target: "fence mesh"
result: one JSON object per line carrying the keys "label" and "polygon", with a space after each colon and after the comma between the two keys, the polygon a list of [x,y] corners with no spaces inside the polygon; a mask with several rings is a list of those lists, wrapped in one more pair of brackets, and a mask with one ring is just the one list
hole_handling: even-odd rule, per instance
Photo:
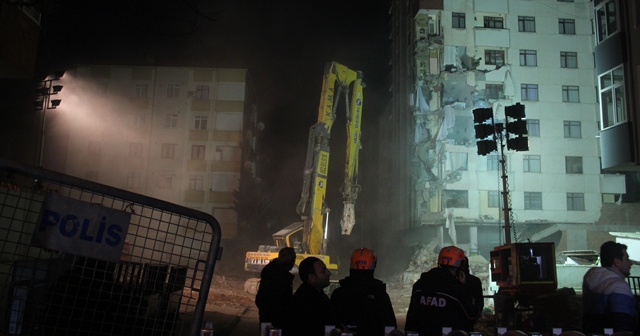
{"label": "fence mesh", "polygon": [[[198,335],[220,244],[220,230],[218,222],[211,215],[166,202],[61,174],[0,160],[0,334],[19,335]],[[118,232],[118,228],[103,220],[97,223],[79,216],[56,216],[47,209],[53,199],[69,207],[69,212],[92,207],[125,214],[130,219],[125,232]],[[45,229],[53,231],[58,236],[73,243],[63,248],[51,248],[38,237]],[[102,258],[99,250],[106,245],[116,246],[118,255]]]}

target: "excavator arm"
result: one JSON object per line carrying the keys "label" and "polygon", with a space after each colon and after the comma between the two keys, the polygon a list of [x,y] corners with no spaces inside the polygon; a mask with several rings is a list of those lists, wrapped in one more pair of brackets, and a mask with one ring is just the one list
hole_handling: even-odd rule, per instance
{"label": "excavator arm", "polygon": [[297,210],[304,222],[303,229],[303,249],[310,254],[326,254],[326,224],[329,220],[323,221],[329,212],[325,202],[330,151],[329,142],[332,127],[336,117],[336,111],[340,98],[344,93],[347,118],[347,138],[346,149],[345,178],[341,189],[344,204],[343,215],[341,220],[342,234],[350,234],[355,222],[355,216],[354,209],[360,187],[357,182],[358,162],[358,156],[361,145],[361,123],[363,98],[362,89],[365,85],[362,81],[363,76],[361,72],[351,70],[337,62],[326,63],[317,122],[310,129],[308,143],[307,154],[303,176],[303,188]]}

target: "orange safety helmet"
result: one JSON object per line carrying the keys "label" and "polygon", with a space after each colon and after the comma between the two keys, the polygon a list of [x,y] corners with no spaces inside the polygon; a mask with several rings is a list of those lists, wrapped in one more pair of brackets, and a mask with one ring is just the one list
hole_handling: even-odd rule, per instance
{"label": "orange safety helmet", "polygon": [[351,259],[351,269],[360,270],[375,270],[377,261],[377,258],[373,250],[366,248],[360,248],[355,250],[352,254]]}
{"label": "orange safety helmet", "polygon": [[448,246],[441,249],[438,256],[438,264],[443,265],[456,267],[460,267],[465,257],[463,250],[455,246]]}

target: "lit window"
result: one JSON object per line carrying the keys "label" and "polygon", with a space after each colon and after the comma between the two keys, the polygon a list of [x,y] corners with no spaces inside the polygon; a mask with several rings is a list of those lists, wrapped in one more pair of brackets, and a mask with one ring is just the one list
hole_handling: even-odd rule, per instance
{"label": "lit window", "polygon": [[501,29],[504,28],[504,21],[502,17],[498,17],[486,16],[484,18],[484,28],[497,28]]}
{"label": "lit window", "polygon": [[168,84],[167,87],[167,98],[178,98],[179,96],[179,91],[180,85],[178,84]]}
{"label": "lit window", "polygon": [[175,156],[175,152],[176,144],[163,143],[161,147],[161,158],[166,159],[173,159]]}
{"label": "lit window", "polygon": [[578,68],[578,64],[577,53],[575,52],[564,52],[564,51],[560,53],[561,63],[561,67],[564,68]]}
{"label": "lit window", "polygon": [[602,42],[618,30],[618,24],[616,2],[613,0],[605,0],[598,4],[595,8],[595,18],[596,22],[595,26],[596,28],[597,44]]}
{"label": "lit window", "polygon": [[198,100],[208,100],[209,98],[209,86],[199,85],[197,87],[196,85],[195,99]]}
{"label": "lit window", "polygon": [[567,193],[567,210],[580,211],[584,211],[585,209],[584,198],[584,194],[582,193]]}
{"label": "lit window", "polygon": [[524,192],[524,209],[527,210],[542,210],[542,193],[540,192]]}
{"label": "lit window", "polygon": [[538,155],[524,155],[523,162],[523,171],[526,172],[541,172],[541,157]]}
{"label": "lit window", "polygon": [[191,159],[194,160],[204,160],[205,158],[205,145],[192,145]]}
{"label": "lit window", "polygon": [[579,121],[564,121],[564,137],[567,138],[581,138],[581,122]]}
{"label": "lit window", "polygon": [[559,21],[559,33],[562,34],[575,35],[575,21],[574,19],[570,19],[560,18]]}
{"label": "lit window", "polygon": [[599,76],[599,89],[601,114],[602,128],[606,128],[627,121],[625,104],[624,81],[624,76],[623,67],[621,66]]}
{"label": "lit window", "polygon": [[176,128],[177,124],[177,114],[166,114],[165,117],[165,123],[164,127],[167,128]]}
{"label": "lit window", "polygon": [[485,50],[485,64],[490,65],[502,66],[506,63],[504,61],[505,57],[505,54],[503,50]]}
{"label": "lit window", "polygon": [[530,16],[519,16],[518,19],[518,27],[520,32],[535,32],[536,30],[535,22],[535,18]]}
{"label": "lit window", "polygon": [[194,191],[202,191],[203,189],[203,177],[199,175],[191,175],[189,178],[189,190]]}
{"label": "lit window", "polygon": [[538,101],[538,85],[536,84],[521,84],[521,99],[525,101]]}
{"label": "lit window", "polygon": [[520,65],[523,66],[528,66],[533,67],[537,66],[537,51],[535,50],[522,50],[521,48],[520,53]]}
{"label": "lit window", "polygon": [[487,203],[488,208],[500,208],[500,192],[498,191],[488,191],[488,205]]}
{"label": "lit window", "polygon": [[452,28],[466,28],[465,15],[465,13],[452,12]]}
{"label": "lit window", "polygon": [[468,190],[444,190],[442,195],[443,199],[443,203],[446,208],[468,208]]}
{"label": "lit window", "polygon": [[206,130],[207,128],[207,116],[195,116],[194,119],[194,129],[199,130]]}
{"label": "lit window", "polygon": [[130,143],[129,146],[129,157],[134,158],[138,158],[142,157],[143,145],[142,143]]}
{"label": "lit window", "polygon": [[526,119],[526,123],[527,131],[529,137],[539,137],[540,135],[540,121],[537,119]]}
{"label": "lit window", "polygon": [[577,86],[563,85],[562,88],[562,96],[563,102],[579,102],[579,87]]}

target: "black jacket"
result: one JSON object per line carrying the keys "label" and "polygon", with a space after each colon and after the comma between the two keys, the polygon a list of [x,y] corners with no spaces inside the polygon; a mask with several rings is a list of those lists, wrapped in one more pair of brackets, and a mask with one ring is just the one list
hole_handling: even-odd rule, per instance
{"label": "black jacket", "polygon": [[259,310],[259,316],[260,322],[270,322],[273,326],[281,328],[287,319],[287,310],[291,303],[293,295],[293,281],[294,275],[277,262],[277,257],[264,267],[261,272],[261,279],[255,301],[256,305]]}
{"label": "black jacket", "polygon": [[406,319],[405,330],[419,332],[420,336],[442,335],[442,327],[449,327],[453,330],[462,330],[469,331],[469,324],[479,316],[479,311],[473,303],[473,299],[470,289],[462,283],[447,270],[442,268],[434,268],[427,272],[422,273],[421,277],[414,285],[409,308]]}
{"label": "black jacket", "polygon": [[357,327],[354,331],[359,335],[365,335],[374,336],[378,335],[383,336],[385,326],[397,327],[395,315],[390,298],[386,291],[386,284],[379,280],[373,278],[372,271],[362,271],[352,270],[350,276],[340,280],[340,287],[335,289],[331,297],[331,301],[336,309],[337,316],[341,324],[345,326],[353,326]]}
{"label": "black jacket", "polygon": [[330,325],[337,326],[337,321],[334,309],[328,296],[323,292],[318,290],[310,284],[303,282],[298,288],[294,294],[290,312],[290,318],[285,326],[283,334],[290,336],[324,336],[325,325]]}

